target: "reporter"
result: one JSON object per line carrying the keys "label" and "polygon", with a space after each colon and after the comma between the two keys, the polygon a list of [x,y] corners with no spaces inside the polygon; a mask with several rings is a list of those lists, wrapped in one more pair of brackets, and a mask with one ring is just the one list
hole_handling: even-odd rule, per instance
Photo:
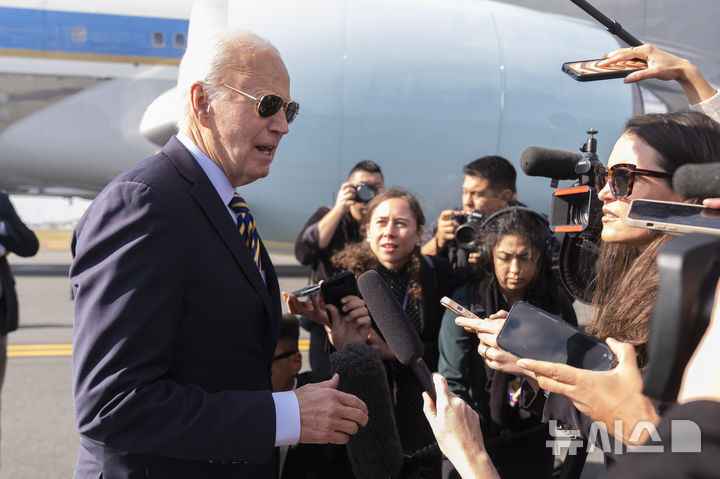
{"label": "reporter", "polygon": [[[678,111],[673,113],[640,115],[629,119],[623,134],[616,144],[608,162],[609,168],[600,170],[596,176],[599,197],[604,203],[601,253],[598,261],[599,270],[591,315],[586,331],[602,339],[613,338],[631,344],[637,354],[637,367],[627,357],[619,374],[633,374],[633,368],[646,367],[647,357],[648,323],[658,290],[657,256],[658,248],[671,238],[667,235],[627,225],[624,221],[631,199],[640,198],[692,202],[697,200],[682,198],[672,191],[669,180],[676,169],[683,164],[713,162],[720,158],[720,125],[703,114],[687,111]],[[457,323],[476,331],[481,342],[478,351],[486,358],[488,366],[500,370],[519,370],[524,365],[529,376],[535,376],[555,394],[550,394],[543,407],[543,420],[556,419],[587,436],[592,418],[621,418],[630,407],[639,412],[634,421],[658,419],[646,397],[632,392],[635,386],[629,380],[623,393],[633,400],[601,409],[598,404],[613,404],[612,397],[619,393],[611,381],[602,381],[602,373],[562,367],[567,386],[581,382],[584,386],[574,389],[541,379],[552,372],[529,361],[518,363],[517,359],[498,348],[495,339],[502,321],[477,321],[472,323],[458,317]],[[628,441],[627,431],[615,431],[611,429],[611,433]],[[537,401],[525,405],[539,406]],[[587,417],[581,410],[596,417]],[[542,393],[534,399],[541,401]],[[593,394],[586,394],[590,387]]]}

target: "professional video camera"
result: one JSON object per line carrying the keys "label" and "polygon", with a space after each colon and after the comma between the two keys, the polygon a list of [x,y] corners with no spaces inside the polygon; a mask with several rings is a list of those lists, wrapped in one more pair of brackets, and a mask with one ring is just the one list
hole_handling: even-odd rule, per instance
{"label": "professional video camera", "polygon": [[520,161],[522,170],[530,176],[539,176],[551,178],[551,188],[557,188],[559,180],[575,180],[573,187],[554,190],[551,204],[550,227],[555,233],[565,233],[558,262],[561,282],[568,292],[575,298],[586,303],[590,302],[593,294],[592,281],[596,273],[597,247],[601,230],[602,203],[598,198],[595,186],[595,171],[604,165],[597,158],[597,130],[591,129],[587,131],[589,138],[579,149],[583,154],[537,147],[529,147],[523,153]]}
{"label": "professional video camera", "polygon": [[450,218],[461,224],[455,231],[455,240],[457,247],[465,250],[471,252],[477,251],[479,244],[479,239],[485,218],[485,214],[480,210],[475,210],[470,215],[460,214],[455,215]]}

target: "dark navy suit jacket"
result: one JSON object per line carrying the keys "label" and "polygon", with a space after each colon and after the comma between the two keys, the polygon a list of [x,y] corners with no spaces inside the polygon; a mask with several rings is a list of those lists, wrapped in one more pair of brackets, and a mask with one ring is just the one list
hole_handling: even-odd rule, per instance
{"label": "dark navy suit jacket", "polygon": [[265,284],[228,211],[198,163],[175,137],[161,151],[116,178],[99,194],[76,228],[72,245],[74,259],[70,272],[75,299],[73,385],[76,422],[81,436],[81,447],[75,477],[246,478],[271,478],[277,475],[275,440],[275,410],[271,392],[270,369],[279,331],[281,311],[277,277],[264,246],[260,250],[266,278]]}

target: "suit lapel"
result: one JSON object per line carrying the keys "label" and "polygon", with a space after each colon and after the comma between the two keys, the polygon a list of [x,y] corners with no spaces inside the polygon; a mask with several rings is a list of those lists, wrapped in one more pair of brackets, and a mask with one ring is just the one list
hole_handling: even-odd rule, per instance
{"label": "suit lapel", "polygon": [[[210,181],[192,156],[174,136],[165,146],[163,150],[170,158],[176,166],[179,172],[191,182],[190,193],[233,255],[249,282],[262,300],[274,324],[276,320],[269,289],[271,284],[277,289],[277,279],[269,257],[261,242],[263,268],[266,269],[267,287],[263,280],[253,260],[251,255],[229,213]],[[272,271],[272,282],[270,276]]]}

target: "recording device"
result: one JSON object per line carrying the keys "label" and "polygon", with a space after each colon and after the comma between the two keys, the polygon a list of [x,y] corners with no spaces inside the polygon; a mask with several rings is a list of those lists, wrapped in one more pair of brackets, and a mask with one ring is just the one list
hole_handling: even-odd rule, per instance
{"label": "recording device", "polygon": [[460,248],[469,251],[477,251],[478,248],[480,235],[485,218],[485,214],[480,210],[475,210],[469,215],[455,215],[455,217],[463,217],[464,221],[458,221],[462,224],[455,230],[455,241],[459,249]]}
{"label": "recording device", "polygon": [[413,327],[402,307],[380,275],[375,270],[369,270],[359,276],[357,283],[372,318],[396,357],[402,364],[410,367],[420,384],[435,402],[436,396],[430,371],[422,358],[423,346],[419,336]]}
{"label": "recording device", "polygon": [[710,209],[702,205],[637,199],[632,201],[625,221],[629,226],[641,227],[673,234],[703,233],[707,234],[720,235],[720,210]]}
{"label": "recording device", "polygon": [[362,203],[366,203],[376,196],[378,190],[374,185],[367,183],[363,182],[354,186],[355,192],[355,200]]}
{"label": "recording device", "polygon": [[567,62],[562,65],[562,71],[574,79],[581,82],[619,78],[623,78],[636,71],[647,69],[648,65],[644,60],[636,59],[622,61],[606,66],[600,66],[597,64],[605,59],[594,59],[592,60],[587,60]]}
{"label": "recording device", "polygon": [[720,162],[713,163],[691,164],[686,164],[678,168],[673,175],[672,183],[674,191],[685,198],[720,198]]}
{"label": "recording device", "polygon": [[615,362],[615,356],[607,345],[602,340],[581,331],[539,308],[523,301],[515,303],[509,312],[504,324],[497,337],[497,344],[503,349],[519,357],[566,364],[578,368],[598,371],[609,370]]}
{"label": "recording device", "polygon": [[583,154],[537,147],[527,148],[523,153],[520,161],[521,169],[530,176],[541,176],[551,178],[550,187],[557,188],[559,180],[576,180],[571,188],[554,189],[551,205],[550,228],[554,233],[566,233],[561,246],[559,260],[559,276],[564,287],[572,297],[586,303],[592,301],[593,291],[593,280],[596,274],[597,248],[602,228],[602,203],[599,199],[595,187],[595,172],[602,165],[597,156],[597,130],[591,129],[587,131],[589,138],[578,148]]}
{"label": "recording device", "polygon": [[319,284],[309,285],[290,293],[298,297],[302,297],[307,296],[321,292],[325,304],[332,304],[341,310],[342,306],[341,299],[346,296],[351,295],[359,296],[359,293],[354,275],[351,271],[344,271],[333,277],[323,281]]}
{"label": "recording device", "polygon": [[709,323],[712,311],[715,288],[720,276],[720,238],[711,235],[691,234],[673,239],[660,247],[657,261],[660,285],[649,326],[648,355],[648,370],[645,376],[643,393],[652,398],[668,402],[675,402],[680,387],[684,370]]}
{"label": "recording device", "polygon": [[440,304],[447,309],[460,316],[473,319],[481,319],[476,315],[466,308],[461,305],[450,298],[446,296],[440,299]]}
{"label": "recording device", "polygon": [[403,464],[404,456],[394,415],[390,391],[384,366],[378,355],[370,346],[360,343],[352,343],[330,356],[330,374],[339,373],[339,390],[356,396],[366,404],[368,411],[368,423],[355,434],[350,436],[347,446],[348,457],[356,479],[370,479],[395,477]]}

